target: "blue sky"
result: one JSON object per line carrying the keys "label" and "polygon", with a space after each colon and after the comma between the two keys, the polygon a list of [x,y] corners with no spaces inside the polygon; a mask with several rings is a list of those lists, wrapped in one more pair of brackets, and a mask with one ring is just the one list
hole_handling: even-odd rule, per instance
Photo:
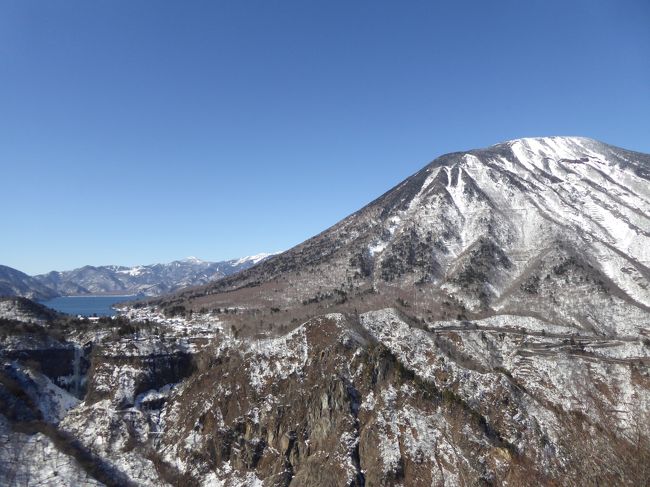
{"label": "blue sky", "polygon": [[289,248],[345,217],[443,153],[485,146],[521,136],[584,135],[635,150],[650,152],[650,7],[648,0],[399,2],[369,1],[146,1],[0,0],[0,157],[2,224],[0,263],[31,273],[68,269],[87,264],[145,264],[196,255],[209,261]]}

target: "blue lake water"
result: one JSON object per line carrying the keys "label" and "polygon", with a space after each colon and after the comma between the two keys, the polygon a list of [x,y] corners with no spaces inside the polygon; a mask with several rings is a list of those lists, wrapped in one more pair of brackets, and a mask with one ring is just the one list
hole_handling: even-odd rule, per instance
{"label": "blue lake water", "polygon": [[136,299],[141,296],[130,295],[132,296],[69,296],[59,297],[40,303],[58,311],[72,315],[93,316],[112,316],[118,313],[111,307],[117,303]]}

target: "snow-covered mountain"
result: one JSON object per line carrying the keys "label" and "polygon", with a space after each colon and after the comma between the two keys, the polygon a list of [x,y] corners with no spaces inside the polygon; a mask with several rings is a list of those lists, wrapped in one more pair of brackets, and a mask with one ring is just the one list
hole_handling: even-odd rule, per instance
{"label": "snow-covered mountain", "polygon": [[275,486],[567,485],[650,485],[650,157],[576,136],[513,140],[487,148],[442,156],[367,206],[312,239],[234,276],[130,306],[119,320],[106,320],[93,324],[54,317],[46,325],[28,327],[13,311],[0,336],[0,476],[8,485],[46,483],[56,475],[61,484]]}
{"label": "snow-covered mountain", "polygon": [[174,291],[184,287],[200,285],[238,272],[248,268],[270,256],[272,254],[259,254],[254,256],[218,262],[211,262],[192,257],[163,264],[155,264],[130,267],[120,266],[88,266],[64,272],[54,271],[46,274],[34,276],[37,281],[61,295],[110,294],[142,294],[148,296],[156,296]]}
{"label": "snow-covered mountain", "polygon": [[[263,300],[279,298],[277,306],[284,308],[305,303],[323,307],[340,300],[363,296],[363,306],[356,302],[351,307],[368,309],[399,299],[429,318],[482,317],[504,313],[540,315],[580,330],[633,333],[650,307],[650,188],[650,157],[577,136],[520,139],[486,148],[442,156],[361,210],[312,239],[249,270],[194,291],[190,289],[168,301],[192,309],[226,305],[224,290],[230,300],[235,290],[250,307],[259,306]],[[263,294],[250,292],[251,286],[264,285]]]}

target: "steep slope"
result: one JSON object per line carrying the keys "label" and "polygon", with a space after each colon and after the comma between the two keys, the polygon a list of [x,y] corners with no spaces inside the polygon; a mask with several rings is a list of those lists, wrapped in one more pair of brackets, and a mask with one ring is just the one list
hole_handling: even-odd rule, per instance
{"label": "steep slope", "polygon": [[22,272],[7,266],[0,265],[0,296],[19,296],[39,300],[44,300],[52,298],[57,295],[56,291],[43,284],[37,279],[33,278]]}
{"label": "steep slope", "polygon": [[88,266],[64,272],[54,271],[46,274],[34,276],[37,281],[63,295],[106,294],[141,294],[149,296],[156,296],[175,291],[181,288],[203,284],[222,277],[234,274],[263,260],[272,254],[260,254],[255,256],[219,262],[208,262],[193,257],[164,264],[154,264],[131,267],[119,266]]}
{"label": "steep slope", "polygon": [[502,313],[525,313],[546,316],[577,329],[632,333],[650,308],[650,188],[650,157],[580,137],[551,137],[515,140],[484,149],[444,155],[361,210],[312,239],[245,272],[155,303],[161,307],[181,306],[193,310],[229,307],[231,302],[255,310],[273,307],[300,312],[301,306],[308,306],[303,318],[322,308],[345,301],[348,309],[375,309],[397,302],[411,306],[413,314],[430,319],[465,317],[479,318]]}

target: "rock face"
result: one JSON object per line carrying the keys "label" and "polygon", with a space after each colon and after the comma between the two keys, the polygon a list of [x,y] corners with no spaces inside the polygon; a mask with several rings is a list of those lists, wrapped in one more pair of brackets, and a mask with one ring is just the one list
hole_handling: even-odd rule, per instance
{"label": "rock face", "polygon": [[[3,330],[3,371],[0,375],[0,476],[7,485],[21,485],[17,478],[39,478],[61,465],[62,484],[82,481],[116,485],[211,485],[230,486],[649,485],[650,467],[650,158],[586,138],[521,139],[480,150],[443,156],[366,207],[321,234],[238,275],[170,296],[136,304],[119,319],[88,323],[64,322],[60,316],[35,326],[8,319]],[[58,352],[60,371],[40,349]],[[44,450],[29,462],[20,450],[31,451]]]}

